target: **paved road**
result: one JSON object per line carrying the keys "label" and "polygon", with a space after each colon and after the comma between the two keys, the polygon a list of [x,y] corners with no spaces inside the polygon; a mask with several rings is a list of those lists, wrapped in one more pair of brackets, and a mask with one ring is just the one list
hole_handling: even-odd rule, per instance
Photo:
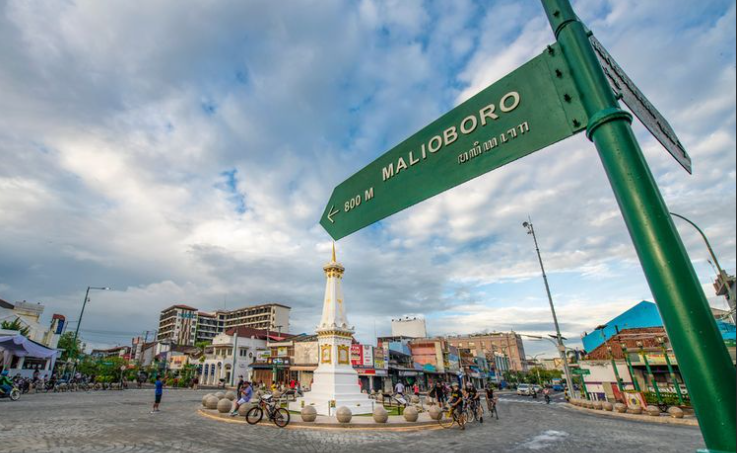
{"label": "paved road", "polygon": [[390,452],[405,451],[428,452],[598,452],[692,452],[705,446],[696,428],[631,422],[577,412],[559,404],[548,405],[506,394],[500,403],[500,420],[472,425],[465,433],[455,429],[415,432],[320,431],[258,427],[224,423],[204,418],[196,414],[204,391],[166,391],[160,414],[149,414],[153,392],[149,390],[129,390],[121,392],[103,392],[27,395],[17,402],[0,399],[0,452],[51,453],[96,452],[195,452],[199,453],[244,452]]}

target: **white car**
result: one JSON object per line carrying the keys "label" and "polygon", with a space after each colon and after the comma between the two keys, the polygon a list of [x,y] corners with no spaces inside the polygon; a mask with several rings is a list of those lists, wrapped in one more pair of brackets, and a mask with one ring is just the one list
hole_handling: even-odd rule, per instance
{"label": "white car", "polygon": [[528,384],[518,384],[516,394],[519,395],[529,396],[531,395],[533,390],[531,386]]}

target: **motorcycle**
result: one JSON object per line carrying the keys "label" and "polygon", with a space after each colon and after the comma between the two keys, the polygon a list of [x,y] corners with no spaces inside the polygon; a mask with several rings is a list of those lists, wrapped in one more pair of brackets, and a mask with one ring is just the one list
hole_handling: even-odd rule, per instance
{"label": "motorcycle", "polygon": [[551,400],[550,396],[546,393],[544,396],[546,404],[550,404]]}
{"label": "motorcycle", "polygon": [[16,401],[20,399],[21,395],[21,391],[18,387],[14,386],[10,391],[11,392],[6,393],[2,390],[0,390],[0,399],[4,398],[8,398],[12,401]]}

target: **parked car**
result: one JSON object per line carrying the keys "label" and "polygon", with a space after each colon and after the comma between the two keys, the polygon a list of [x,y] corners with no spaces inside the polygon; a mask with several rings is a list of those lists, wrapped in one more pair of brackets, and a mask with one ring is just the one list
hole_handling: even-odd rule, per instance
{"label": "parked car", "polygon": [[552,390],[558,392],[560,392],[564,391],[564,386],[560,384],[555,384],[552,386]]}
{"label": "parked car", "polygon": [[529,396],[532,395],[533,389],[531,385],[529,384],[518,384],[516,394],[519,395]]}

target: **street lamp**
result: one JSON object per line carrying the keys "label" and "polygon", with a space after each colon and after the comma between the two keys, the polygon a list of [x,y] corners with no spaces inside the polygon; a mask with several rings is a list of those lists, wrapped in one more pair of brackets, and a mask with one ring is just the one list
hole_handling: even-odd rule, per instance
{"label": "street lamp", "polygon": [[685,221],[694,227],[702,237],[705,243],[719,274],[719,279],[721,280],[727,291],[728,298],[728,302],[733,320],[733,321],[737,322],[737,312],[734,305],[737,301],[735,298],[735,294],[728,280],[727,275],[722,268],[711,244],[703,230],[694,222],[682,215],[671,212],[670,214]]}
{"label": "street lamp", "polygon": [[80,315],[75,331],[73,345],[75,358],[78,357],[78,350],[77,343],[78,335],[86,305],[89,300],[89,294],[91,290],[96,290],[107,291],[111,289],[108,287],[94,287],[88,286],[87,288]]}
{"label": "street lamp", "polygon": [[557,347],[560,355],[563,362],[567,385],[572,393],[574,389],[567,357],[565,352],[566,350],[561,333],[550,289],[541,254],[533,225],[531,219],[527,219],[530,220],[523,223],[523,227],[527,229],[528,234],[532,236],[534,241],[546,289],[556,331]]}

